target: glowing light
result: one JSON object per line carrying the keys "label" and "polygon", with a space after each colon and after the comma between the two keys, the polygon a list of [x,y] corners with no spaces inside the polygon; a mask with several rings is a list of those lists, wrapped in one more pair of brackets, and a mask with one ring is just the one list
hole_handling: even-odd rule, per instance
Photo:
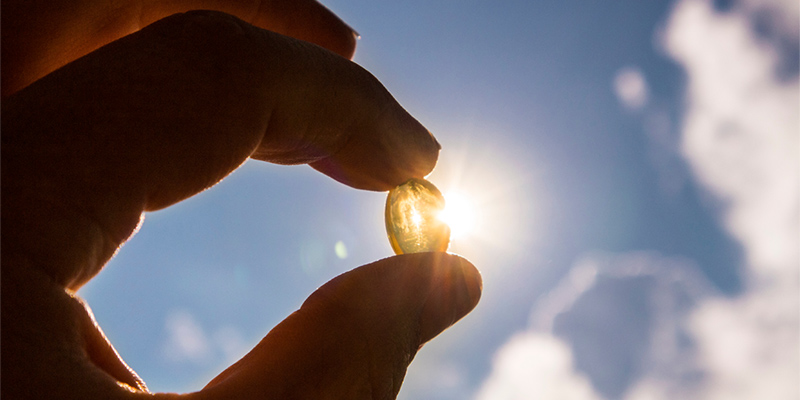
{"label": "glowing light", "polygon": [[476,209],[468,197],[459,192],[450,192],[445,195],[445,207],[438,217],[450,227],[452,239],[462,238],[467,236],[474,230],[476,222]]}
{"label": "glowing light", "polygon": [[347,249],[343,241],[337,241],[335,244],[334,249],[336,256],[340,259],[345,259],[349,256],[348,255]]}
{"label": "glowing light", "polygon": [[415,209],[411,214],[411,220],[414,225],[418,227],[420,226],[423,221],[423,219],[418,210]]}

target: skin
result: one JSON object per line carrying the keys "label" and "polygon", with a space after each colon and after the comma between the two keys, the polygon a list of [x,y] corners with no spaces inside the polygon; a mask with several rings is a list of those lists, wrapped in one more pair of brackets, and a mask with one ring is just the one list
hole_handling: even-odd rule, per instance
{"label": "skin", "polygon": [[421,177],[433,170],[440,148],[432,135],[400,106],[373,76],[349,60],[355,49],[355,33],[319,3],[305,0],[163,1],[2,1],[2,358],[2,398],[107,399],[153,397],[217,399],[383,399],[396,397],[407,367],[420,347],[474,308],[481,294],[481,278],[474,266],[462,258],[444,253],[411,254],[384,259],[338,276],[312,294],[302,307],[273,329],[252,351],[197,392],[184,394],[151,393],[111,346],[76,291],[96,274],[139,227],[146,211],[162,209],[213,186],[249,158],[284,164],[306,164],[356,189],[387,190],[411,177]]}

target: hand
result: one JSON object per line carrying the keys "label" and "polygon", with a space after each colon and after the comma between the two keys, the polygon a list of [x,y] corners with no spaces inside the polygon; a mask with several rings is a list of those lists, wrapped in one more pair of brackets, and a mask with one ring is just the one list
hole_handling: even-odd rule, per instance
{"label": "hand", "polygon": [[[3,2],[2,201],[2,387],[5,398],[111,398],[176,395],[152,394],[118,356],[75,291],[95,275],[140,225],[143,212],[167,207],[218,182],[249,157],[277,163],[305,163],[352,187],[385,191],[408,178],[425,176],[435,165],[439,147],[431,135],[396,103],[376,79],[347,59],[297,38],[313,42],[348,58],[354,52],[353,32],[316,2],[264,0],[260,8],[241,1],[205,1],[201,7],[225,11],[232,15],[207,11],[165,16],[198,7],[193,1],[113,3],[77,2]],[[255,349],[198,392],[184,396],[202,398],[393,398],[417,349],[472,309],[480,297],[480,275],[468,261],[441,252],[388,258],[338,276],[311,295],[301,308],[270,332]]]}

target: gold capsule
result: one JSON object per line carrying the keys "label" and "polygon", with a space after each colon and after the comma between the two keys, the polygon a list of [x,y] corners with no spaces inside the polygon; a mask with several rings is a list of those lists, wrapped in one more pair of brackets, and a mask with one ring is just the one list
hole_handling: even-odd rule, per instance
{"label": "gold capsule", "polygon": [[397,254],[439,251],[446,251],[450,241],[450,227],[440,219],[439,215],[444,208],[445,202],[444,198],[438,189],[431,183],[423,179],[412,178],[389,192],[387,199],[385,213],[385,219],[387,234],[393,250]]}

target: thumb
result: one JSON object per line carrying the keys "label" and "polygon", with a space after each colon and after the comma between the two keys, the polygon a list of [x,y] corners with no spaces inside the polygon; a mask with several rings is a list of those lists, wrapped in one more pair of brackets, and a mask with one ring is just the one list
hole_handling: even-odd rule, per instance
{"label": "thumb", "polygon": [[416,253],[388,258],[356,269],[336,277],[312,294],[300,308],[275,328],[248,354],[209,383],[202,392],[212,398],[396,398],[408,366],[421,346],[472,310],[479,300],[482,284],[480,274],[472,264],[460,257],[443,253]]}

